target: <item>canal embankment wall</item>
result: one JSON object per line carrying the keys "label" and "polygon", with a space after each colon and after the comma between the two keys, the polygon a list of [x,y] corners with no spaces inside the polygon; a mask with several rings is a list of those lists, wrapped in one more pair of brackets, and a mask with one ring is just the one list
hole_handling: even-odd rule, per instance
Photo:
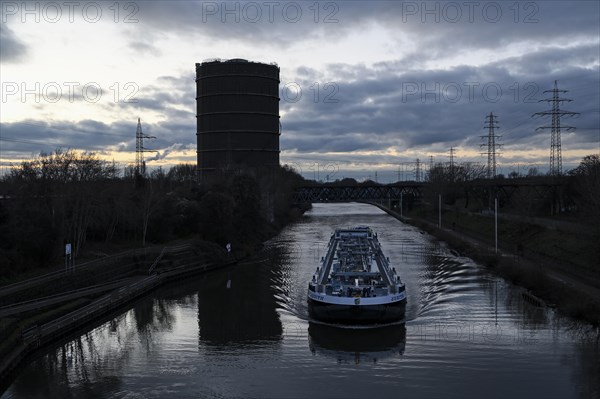
{"label": "canal embankment wall", "polygon": [[[240,245],[229,253],[212,242],[193,239],[176,241],[169,246],[157,246],[132,249],[113,255],[42,275],[9,285],[0,287],[0,312],[14,306],[37,306],[38,313],[29,312],[26,317],[17,317],[7,322],[0,317],[0,391],[18,367],[31,355],[42,347],[83,329],[91,324],[118,311],[137,298],[147,294],[159,286],[194,275],[205,273],[253,259],[261,249],[258,245],[249,250]],[[266,226],[256,234],[266,241],[277,234],[284,226],[300,217],[311,206],[302,206],[277,223]],[[125,284],[102,296],[98,296],[107,291],[103,285],[111,282],[116,284],[120,281]],[[191,247],[195,247],[191,254],[185,252]],[[45,303],[49,297],[54,303]],[[93,290],[97,295],[88,295]],[[211,255],[203,258],[202,253]]]}
{"label": "canal embankment wall", "polygon": [[[186,251],[187,245],[180,245],[175,247],[163,247],[161,251],[153,250],[134,250],[94,263],[106,266],[116,266],[123,276],[128,276],[126,283],[114,290],[91,301],[82,298],[74,305],[79,305],[74,309],[68,304],[63,306],[67,313],[55,318],[50,311],[47,316],[33,316],[28,322],[16,323],[4,338],[4,344],[0,352],[0,386],[4,385],[16,369],[33,353],[47,344],[69,335],[74,331],[122,308],[137,298],[147,294],[159,286],[193,275],[204,273],[236,264],[234,257],[225,257],[217,261],[211,260],[194,253],[193,260],[183,255]],[[48,284],[65,277],[62,272],[47,275],[7,287],[7,292],[15,294],[22,290],[30,290],[41,284]],[[149,254],[154,254],[153,260],[145,262],[145,267],[140,268],[140,262],[131,262],[131,259],[141,258],[142,253],[147,260]],[[130,277],[132,271],[142,271],[145,275],[138,275],[136,279]],[[169,254],[184,259],[184,262],[173,262],[173,257],[169,258]],[[86,272],[92,265],[78,268],[79,273]],[[41,302],[38,308],[43,309],[48,307]]]}

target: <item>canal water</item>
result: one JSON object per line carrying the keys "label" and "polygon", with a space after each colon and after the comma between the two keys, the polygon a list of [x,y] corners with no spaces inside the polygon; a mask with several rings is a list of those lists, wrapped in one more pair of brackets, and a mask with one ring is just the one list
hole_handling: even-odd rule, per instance
{"label": "canal water", "polygon": [[[269,242],[262,259],[168,285],[133,304],[129,310],[71,341],[49,349],[24,368],[1,398],[311,398],[600,398],[600,356],[597,331],[588,326],[560,316],[550,309],[534,306],[523,300],[522,290],[494,276],[476,263],[449,250],[444,244],[413,227],[405,225],[376,208],[365,204],[315,204],[312,210]],[[331,326],[316,323],[307,318],[306,287],[334,228],[369,224],[378,234],[379,240],[407,286],[408,299],[406,321],[376,328]]]}

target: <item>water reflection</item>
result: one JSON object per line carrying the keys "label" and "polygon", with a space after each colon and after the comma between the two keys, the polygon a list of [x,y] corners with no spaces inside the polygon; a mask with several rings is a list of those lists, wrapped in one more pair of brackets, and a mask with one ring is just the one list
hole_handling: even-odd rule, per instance
{"label": "water reflection", "polygon": [[539,304],[533,304],[527,300],[527,296],[524,296],[525,290],[520,287],[511,285],[509,289],[509,295],[506,295],[505,306],[512,309],[515,313],[522,315],[519,324],[522,329],[535,330],[541,330],[548,327],[551,319],[554,315],[554,311],[548,308],[543,303]]}
{"label": "water reflection", "polygon": [[199,346],[205,344],[218,346],[227,344],[248,343],[255,341],[270,341],[275,342],[280,341],[283,329],[276,310],[277,306],[273,290],[270,283],[271,268],[278,268],[279,263],[260,260],[252,263],[243,264],[229,270],[212,273],[211,278],[203,279],[198,288],[198,314]]}
{"label": "water reflection", "polygon": [[[170,284],[141,299],[127,311],[53,347],[49,347],[23,369],[2,398],[193,397],[337,397],[484,397],[488,398],[529,397],[598,398],[600,394],[600,331],[584,324],[572,322],[548,308],[532,306],[523,300],[522,291],[469,259],[452,253],[444,244],[381,213],[378,209],[360,204],[316,204],[312,211],[272,240],[260,260]],[[305,287],[325,249],[324,245],[335,226],[372,225],[408,287],[407,323],[366,330],[348,329],[308,322]]]}
{"label": "water reflection", "polygon": [[310,322],[308,330],[310,351],[314,354],[319,354],[336,359],[340,363],[376,362],[381,359],[398,356],[404,353],[406,341],[406,328],[404,323],[380,327],[363,328],[339,326]]}
{"label": "water reflection", "polygon": [[[577,334],[581,334],[581,340],[575,347],[579,355],[572,370],[572,374],[575,386],[579,387],[579,393],[581,398],[600,398],[600,329],[596,328],[596,331],[591,331],[587,328],[577,324],[577,326],[573,326]],[[562,361],[565,364],[572,364],[572,356],[564,355]],[[595,343],[593,337],[593,336],[595,336]],[[587,339],[592,338],[592,340]]]}
{"label": "water reflection", "polygon": [[30,398],[62,398],[75,397],[79,398],[100,397],[102,392],[118,390],[122,384],[122,376],[112,371],[123,369],[130,361],[130,353],[126,351],[116,351],[107,356],[102,344],[102,339],[98,339],[97,335],[91,332],[57,347],[52,350],[45,356],[35,361],[33,367],[27,367],[11,387],[11,394],[17,397]]}

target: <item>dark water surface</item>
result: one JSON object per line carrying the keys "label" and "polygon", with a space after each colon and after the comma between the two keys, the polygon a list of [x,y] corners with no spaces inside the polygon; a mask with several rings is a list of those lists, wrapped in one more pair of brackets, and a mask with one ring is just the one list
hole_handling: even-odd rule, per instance
{"label": "dark water surface", "polygon": [[[316,204],[311,212],[271,241],[262,261],[238,266],[168,285],[140,301],[118,317],[57,348],[52,348],[25,367],[2,398],[194,398],[198,397],[321,398],[600,398],[600,356],[595,329],[559,316],[549,309],[533,307],[523,300],[522,291],[491,274],[468,258],[457,256],[433,238],[386,215],[375,207],[359,204]],[[367,224],[377,231],[384,250],[407,285],[408,304],[405,322],[375,328],[343,328],[311,322],[307,317],[306,287],[334,228]]]}

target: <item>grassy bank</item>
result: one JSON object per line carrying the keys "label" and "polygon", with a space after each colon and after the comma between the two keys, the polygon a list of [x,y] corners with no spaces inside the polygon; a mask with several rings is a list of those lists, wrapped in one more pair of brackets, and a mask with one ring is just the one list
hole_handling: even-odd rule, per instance
{"label": "grassy bank", "polygon": [[[586,263],[589,252],[575,257],[576,248],[583,247],[585,251],[589,243],[582,242],[581,237],[568,237],[558,231],[550,230],[540,226],[528,226],[522,222],[504,223],[503,237],[508,237],[500,247],[501,254],[496,254],[493,248],[493,223],[490,229],[489,218],[479,219],[475,216],[461,214],[453,220],[448,212],[444,219],[450,228],[439,229],[428,213],[422,210],[416,210],[409,213],[407,217],[402,218],[394,212],[388,211],[391,215],[425,231],[448,244],[451,248],[489,268],[502,277],[529,290],[536,296],[551,304],[555,305],[560,312],[571,317],[584,320],[597,326],[600,325],[600,298],[592,293],[598,287],[588,283],[598,272]],[[528,241],[533,247],[516,252],[521,235],[535,231],[535,240]],[[580,280],[580,284],[567,284],[553,276],[559,272]],[[567,261],[564,256],[572,256]],[[551,267],[547,261],[552,261]],[[588,289],[582,289],[584,284]]]}
{"label": "grassy bank", "polygon": [[[548,220],[545,226],[542,221],[536,223],[530,222],[527,218],[505,217],[501,213],[498,223],[498,247],[505,252],[514,252],[542,264],[559,269],[576,277],[588,279],[597,282],[596,286],[600,287],[600,255],[598,251],[598,238],[593,230],[582,225],[578,231],[574,232],[569,229],[554,225],[552,220]],[[458,233],[463,234],[490,245],[494,245],[494,220],[493,215],[486,215],[447,210],[442,214],[443,226],[454,230]],[[408,214],[412,217],[437,222],[437,212],[420,207]]]}

